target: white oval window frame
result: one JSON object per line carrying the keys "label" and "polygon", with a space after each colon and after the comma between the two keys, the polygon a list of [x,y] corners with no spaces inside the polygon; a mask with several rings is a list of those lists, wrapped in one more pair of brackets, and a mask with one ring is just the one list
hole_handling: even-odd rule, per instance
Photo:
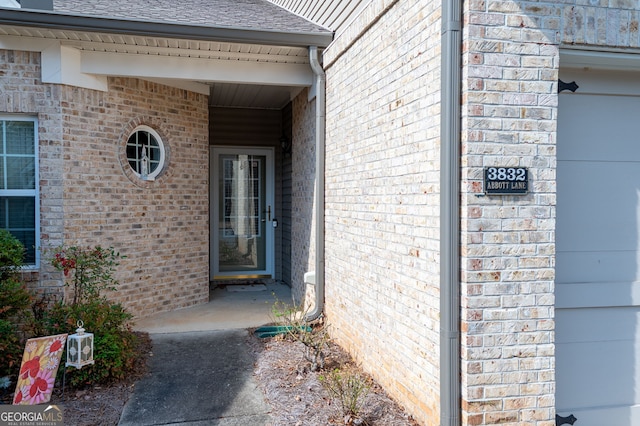
{"label": "white oval window frame", "polygon": [[[146,125],[139,125],[130,132],[125,142],[125,155],[127,163],[133,173],[141,180],[152,181],[164,170],[166,157],[164,142],[158,133],[152,128]],[[127,153],[127,149],[130,138],[139,131],[143,131],[148,133],[156,139],[160,153],[160,158],[158,162],[158,167],[154,171],[149,173],[145,178],[133,168]]]}

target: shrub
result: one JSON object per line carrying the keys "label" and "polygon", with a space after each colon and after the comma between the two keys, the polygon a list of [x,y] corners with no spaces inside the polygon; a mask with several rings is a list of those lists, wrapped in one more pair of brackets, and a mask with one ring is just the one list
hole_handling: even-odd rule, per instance
{"label": "shrub", "polygon": [[82,304],[68,305],[59,302],[43,315],[43,328],[47,334],[74,333],[79,320],[83,321],[85,330],[94,333],[94,364],[78,370],[71,368],[67,370],[67,380],[70,385],[75,387],[106,382],[125,378],[127,374],[131,372],[137,355],[134,349],[136,341],[136,336],[129,328],[127,323],[133,317],[121,305],[112,303],[103,298],[99,298]]}
{"label": "shrub", "polygon": [[128,323],[132,317],[120,304],[110,302],[102,293],[117,289],[118,281],[113,277],[122,256],[113,248],[69,246],[60,246],[50,252],[51,265],[64,273],[65,284],[73,289],[73,297],[70,303],[59,301],[49,307],[46,300],[41,300],[33,305],[35,322],[34,329],[38,329],[44,334],[75,333],[78,326],[78,321],[82,321],[86,330],[94,334],[94,363],[79,370],[71,368],[67,370],[67,382],[74,387],[123,379],[132,371],[137,355],[135,351],[136,336],[130,329]]}
{"label": "shrub", "polygon": [[361,416],[364,403],[370,389],[370,385],[368,379],[362,375],[355,369],[345,368],[343,369],[334,369],[325,376],[319,376],[319,380],[332,398],[340,407],[341,413],[345,420],[345,424],[359,424],[363,422]]}
{"label": "shrub", "polygon": [[23,284],[17,277],[17,273],[23,264],[24,250],[22,243],[5,230],[0,228],[0,353],[3,357],[0,361],[0,377],[10,376],[16,377],[22,354],[22,345],[17,324],[21,322],[31,299],[29,293]]}
{"label": "shrub", "polygon": [[303,356],[309,362],[309,371],[316,371],[324,368],[325,362],[325,350],[330,339],[328,328],[324,323],[318,322],[312,324],[307,318],[307,312],[295,306],[290,305],[277,299],[272,308],[272,313],[277,323],[282,324],[288,336],[294,340],[296,340],[303,344],[304,349]]}
{"label": "shrub", "polygon": [[25,250],[21,242],[5,229],[0,229],[0,281],[4,281],[14,276],[15,273],[23,266]]}
{"label": "shrub", "polygon": [[114,291],[118,283],[113,275],[122,257],[112,247],[104,248],[100,246],[88,247],[71,246],[67,247],[62,246],[54,249],[51,264],[58,270],[63,272],[65,277],[65,285],[71,286],[73,290],[73,299],[71,304],[85,303],[100,296],[104,290]]}
{"label": "shrub", "polygon": [[0,377],[7,377],[16,378],[22,355],[22,345],[17,332],[15,325],[4,319],[0,319],[0,352],[2,355],[2,359],[0,362]]}

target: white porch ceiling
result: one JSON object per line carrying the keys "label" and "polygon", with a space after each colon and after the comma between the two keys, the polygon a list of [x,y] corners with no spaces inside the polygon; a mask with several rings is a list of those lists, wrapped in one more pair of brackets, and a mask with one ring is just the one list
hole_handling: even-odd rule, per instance
{"label": "white porch ceiling", "polygon": [[[0,48],[43,52],[43,79],[49,78],[52,83],[75,84],[104,91],[107,76],[128,76],[154,81],[172,86],[211,94],[210,104],[215,106],[272,109],[282,109],[304,86],[311,86],[313,79],[306,48],[178,39],[83,32],[0,25]],[[69,69],[70,64],[75,64],[77,69]]]}

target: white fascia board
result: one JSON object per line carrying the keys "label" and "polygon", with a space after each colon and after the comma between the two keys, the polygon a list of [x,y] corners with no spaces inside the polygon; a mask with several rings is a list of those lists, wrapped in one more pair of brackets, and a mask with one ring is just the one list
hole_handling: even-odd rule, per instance
{"label": "white fascia board", "polygon": [[108,91],[108,85],[107,77],[102,75],[93,75],[81,72],[81,51],[71,47],[58,45],[48,47],[42,51],[42,82],[49,83],[62,84],[102,91]]}
{"label": "white fascia board", "polygon": [[250,61],[231,61],[227,60],[143,55],[138,55],[115,53],[82,51],[81,72],[92,74],[115,75],[142,78],[161,78],[191,80],[207,82],[292,86],[311,86],[313,82],[313,74],[309,65],[301,64],[274,63]]}

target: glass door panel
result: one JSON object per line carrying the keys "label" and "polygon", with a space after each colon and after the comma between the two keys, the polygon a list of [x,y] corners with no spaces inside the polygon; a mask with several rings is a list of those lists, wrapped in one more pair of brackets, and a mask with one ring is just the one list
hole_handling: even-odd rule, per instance
{"label": "glass door panel", "polygon": [[273,244],[272,210],[273,202],[271,159],[270,151],[223,148],[214,149],[213,167],[214,203],[212,207],[214,229],[213,248],[213,264],[214,278],[242,277],[271,275]]}

